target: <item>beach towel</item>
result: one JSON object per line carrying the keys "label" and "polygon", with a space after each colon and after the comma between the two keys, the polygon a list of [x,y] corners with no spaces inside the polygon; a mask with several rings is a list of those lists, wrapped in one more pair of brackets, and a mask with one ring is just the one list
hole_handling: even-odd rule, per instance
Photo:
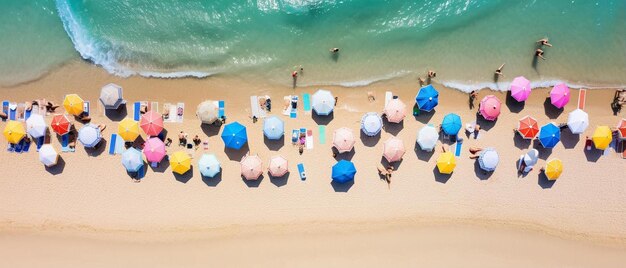
{"label": "beach towel", "polygon": [[322,125],[320,125],[319,127],[318,125],[319,133],[320,144],[325,144],[326,138],[326,126]]}
{"label": "beach towel", "polygon": [[135,102],[133,106],[134,107],[133,112],[133,118],[135,121],[139,121],[140,119],[140,115],[141,103],[139,102]]}
{"label": "beach towel", "polygon": [[117,135],[115,143],[115,154],[121,154],[126,150],[125,146],[125,142],[121,136]]}
{"label": "beach towel", "polygon": [[385,96],[385,106],[387,105],[389,101],[393,99],[393,93],[390,91],[386,91]]}
{"label": "beach towel", "polygon": [[154,111],[158,113],[159,113],[159,106],[158,102],[147,102],[147,110],[150,111]]}
{"label": "beach towel", "polygon": [[15,150],[15,145],[11,143],[6,143],[8,144],[7,147],[7,151],[10,152],[14,152]]}
{"label": "beach towel", "polygon": [[622,154],[621,155],[623,159],[626,159],[626,139],[625,141],[621,141],[621,150]]}
{"label": "beach towel", "polygon": [[32,105],[30,110],[26,110],[25,112],[25,116],[24,117],[26,121],[30,116],[32,112],[32,109],[36,108],[33,106]]}
{"label": "beach towel", "polygon": [[304,94],[303,95],[303,108],[305,112],[310,112],[311,110],[310,98],[310,94],[306,93]]}
{"label": "beach towel", "polygon": [[290,118],[295,118],[297,117],[297,113],[295,108],[294,110],[292,107],[290,114]]}
{"label": "beach towel", "polygon": [[179,102],[176,107],[176,122],[183,123],[183,118],[184,114],[185,104],[180,102]]}
{"label": "beach towel", "polygon": [[109,147],[109,153],[110,155],[114,155],[115,154],[115,150],[117,134],[114,133],[112,134],[111,135]]}
{"label": "beach towel", "polygon": [[[4,114],[8,115],[9,113],[9,101],[6,101],[6,100],[2,102],[2,110]],[[6,119],[2,119],[2,121],[6,121]]]}
{"label": "beach towel", "polygon": [[222,100],[221,99],[218,103],[218,117],[221,118],[225,117],[225,102]]}
{"label": "beach towel", "polygon": [[294,129],[293,131],[292,129],[292,143],[295,144],[298,142],[299,134],[299,130]]}
{"label": "beach towel", "polygon": [[298,165],[297,163],[297,166],[300,178],[302,179],[300,180],[306,180],[306,175],[303,163],[299,163]]}
{"label": "beach towel", "polygon": [[43,136],[36,139],[36,146],[38,152],[39,150],[44,143],[45,141],[45,136]]}
{"label": "beach towel", "polygon": [[17,108],[17,104],[15,103],[10,103],[9,106],[9,119],[12,120],[16,120],[16,116],[17,112],[16,110]]}
{"label": "beach towel", "polygon": [[27,143],[24,138],[22,142],[24,143],[23,145],[22,152],[29,152],[30,146],[31,146],[31,142],[30,139]]}
{"label": "beach towel", "polygon": [[61,138],[62,152],[68,152],[70,151],[69,146],[69,134],[64,134],[66,135],[62,135]]}
{"label": "beach towel", "polygon": [[260,118],[259,111],[258,96],[250,96],[251,114],[250,116],[253,117]]}
{"label": "beach towel", "polygon": [[586,101],[586,89],[581,89],[579,90],[578,103],[578,109],[584,110]]}
{"label": "beach towel", "polygon": [[16,144],[15,144],[14,148],[14,152],[18,153],[22,153],[24,145],[25,145],[25,142],[23,138],[21,141]]}
{"label": "beach towel", "polygon": [[19,103],[18,105],[17,103],[16,114],[17,112],[16,119],[19,121],[25,121],[25,104],[23,103]]}
{"label": "beach towel", "polygon": [[313,137],[312,130],[307,130],[306,135],[306,148],[310,150],[311,148],[312,150],[314,146],[313,141]]}
{"label": "beach towel", "polygon": [[459,142],[456,143],[455,151],[455,155],[456,157],[460,157],[462,149],[462,143],[463,143],[460,139]]}

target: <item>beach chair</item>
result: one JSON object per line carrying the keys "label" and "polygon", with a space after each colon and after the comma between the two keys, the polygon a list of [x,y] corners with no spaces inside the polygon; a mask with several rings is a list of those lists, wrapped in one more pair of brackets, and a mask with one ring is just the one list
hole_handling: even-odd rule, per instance
{"label": "beach chair", "polygon": [[581,89],[579,90],[578,103],[578,109],[584,110],[586,101],[586,93],[587,93],[586,89]]}
{"label": "beach chair", "polygon": [[31,146],[31,142],[30,140],[26,141],[26,139],[23,139],[22,141],[23,143],[22,152],[29,152],[30,146]]}
{"label": "beach chair", "polygon": [[295,145],[298,141],[299,135],[299,131],[295,129],[293,130],[292,131],[292,143]]}
{"label": "beach chair", "polygon": [[9,143],[7,143],[7,152],[14,152],[15,150],[15,144]]}
{"label": "beach chair", "polygon": [[592,148],[593,143],[591,139],[587,139],[585,143],[585,149],[588,151],[590,151]]}
{"label": "beach chair", "polygon": [[[6,115],[8,116],[9,114],[9,101],[6,101],[6,100],[2,102],[2,112]],[[3,118],[2,121],[6,121],[6,118]]]}
{"label": "beach chair", "polygon": [[225,102],[223,100],[219,100],[221,101],[218,101],[218,117],[220,118],[224,118],[225,116]]}
{"label": "beach chair", "polygon": [[45,142],[45,137],[43,136],[36,139],[36,146],[38,152],[41,147]]}
{"label": "beach chair", "polygon": [[22,153],[24,145],[24,139],[20,140],[17,144],[15,144],[14,148],[14,152],[17,153]]}
{"label": "beach chair", "polygon": [[456,157],[460,157],[461,154],[463,141],[461,140],[460,140],[456,143],[455,150],[455,155]]}
{"label": "beach chair", "polygon": [[21,121],[25,121],[25,104],[23,103],[18,103],[16,109],[16,120]]}
{"label": "beach chair", "polygon": [[305,179],[306,181],[306,175],[303,163],[299,163],[298,165],[297,163],[297,168],[299,173],[300,179],[304,181]]}
{"label": "beach chair", "polygon": [[393,98],[393,93],[390,91],[386,91],[385,96],[385,107],[388,103],[388,102],[392,100]]}
{"label": "beach chair", "polygon": [[33,106],[32,105],[30,110],[25,110],[24,115],[24,119],[27,120],[30,116],[32,114],[32,110],[35,108],[37,108]]}
{"label": "beach chair", "polygon": [[64,134],[66,135],[62,135],[61,138],[62,152],[68,152],[70,151],[69,144],[69,134]]}
{"label": "beach chair", "polygon": [[10,103],[9,106],[9,112],[8,116],[10,120],[16,120],[17,114],[17,104],[15,103]]}
{"label": "beach chair", "polygon": [[90,102],[88,101],[84,101],[83,106],[83,111],[82,115],[86,116],[90,116]]}

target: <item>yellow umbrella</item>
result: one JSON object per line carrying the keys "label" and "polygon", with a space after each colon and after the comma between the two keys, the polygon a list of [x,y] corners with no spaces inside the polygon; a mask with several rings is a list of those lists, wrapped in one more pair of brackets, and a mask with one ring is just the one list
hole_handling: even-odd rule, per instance
{"label": "yellow umbrella", "polygon": [[65,98],[63,102],[63,107],[65,108],[66,112],[72,115],[78,116],[79,115],[83,112],[83,106],[84,102],[82,98],[81,98],[76,94],[70,94],[65,96]]}
{"label": "yellow umbrella", "polygon": [[25,135],[25,131],[24,127],[20,122],[11,120],[10,119],[5,126],[3,133],[9,143],[16,144],[20,142]]}
{"label": "yellow umbrella", "polygon": [[125,118],[119,123],[118,128],[118,134],[124,141],[131,142],[135,141],[140,134],[140,130],[138,122],[133,120],[129,118]]}
{"label": "yellow umbrella", "polygon": [[445,174],[451,174],[456,166],[456,160],[454,156],[451,152],[446,152],[441,154],[437,160],[437,167],[440,173]]}
{"label": "yellow umbrella", "polygon": [[596,148],[599,149],[603,150],[607,148],[610,144],[612,140],[612,133],[611,129],[607,126],[598,126],[595,130],[592,139]]}
{"label": "yellow umbrella", "polygon": [[549,160],[546,164],[545,171],[544,170],[546,177],[550,180],[556,180],[561,174],[563,170],[562,160],[558,159],[551,159],[553,160]]}
{"label": "yellow umbrella", "polygon": [[191,166],[191,158],[187,152],[183,151],[178,151],[169,156],[170,165],[172,169],[172,171],[176,173],[181,175],[185,173],[190,170]]}

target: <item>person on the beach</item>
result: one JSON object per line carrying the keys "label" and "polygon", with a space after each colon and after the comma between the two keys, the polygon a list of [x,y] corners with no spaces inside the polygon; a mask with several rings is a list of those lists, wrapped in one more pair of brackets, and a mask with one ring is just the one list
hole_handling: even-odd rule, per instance
{"label": "person on the beach", "polygon": [[172,139],[171,138],[167,138],[165,144],[165,145],[169,147],[171,145],[172,141]]}
{"label": "person on the beach", "polygon": [[198,135],[195,135],[192,141],[193,141],[194,145],[195,145],[195,149],[198,149],[200,144],[201,144],[202,141],[201,140]]}
{"label": "person on the beach", "polygon": [[502,70],[505,65],[505,63],[503,63],[495,72],[496,75],[499,76],[503,76],[504,78],[504,75],[502,71]]}
{"label": "person on the beach", "polygon": [[46,108],[48,112],[53,112],[60,106],[58,105],[57,105],[50,101],[47,101],[46,104]]}
{"label": "person on the beach", "polygon": [[337,106],[338,101],[338,97],[333,98],[335,99],[335,102],[334,106]]}
{"label": "person on the beach", "polygon": [[295,88],[297,84],[298,71],[297,73],[297,71],[293,71],[292,74],[293,84],[293,88]]}
{"label": "person on the beach", "polygon": [[370,102],[375,101],[374,93],[372,91],[368,91],[367,96],[368,94],[368,99]]}
{"label": "person on the beach", "polygon": [[78,117],[78,120],[84,123],[86,122],[90,122],[91,118],[86,114],[85,113],[81,113]]}
{"label": "person on the beach", "polygon": [[548,42],[548,38],[544,38],[539,40],[535,43],[541,44],[539,45],[544,46],[552,47],[552,45]]}
{"label": "person on the beach", "polygon": [[303,153],[303,145],[301,142],[299,145],[299,154],[302,155]]}
{"label": "person on the beach", "polygon": [[418,77],[418,82],[420,85],[420,87],[424,85],[425,81],[422,77]]}
{"label": "person on the beach", "polygon": [[434,78],[436,77],[436,73],[435,71],[429,70],[427,74],[427,77],[430,78]]}
{"label": "person on the beach", "polygon": [[543,56],[544,52],[542,49],[538,48],[535,52],[535,56],[540,58],[544,60],[545,60],[547,59]]}
{"label": "person on the beach", "polygon": [[331,48],[329,51],[333,53],[337,53],[341,50],[340,49],[335,47],[336,48]]}
{"label": "person on the beach", "polygon": [[179,146],[185,146],[187,142],[187,137],[188,135],[182,131],[181,130],[178,136],[179,140]]}
{"label": "person on the beach", "polygon": [[470,109],[473,109],[475,105],[474,106],[474,102],[476,98],[478,95],[478,93],[474,90],[472,90],[469,95],[469,99]]}
{"label": "person on the beach", "polygon": [[470,159],[476,159],[480,156],[479,152],[480,152],[484,149],[477,147],[470,147],[469,150],[472,155],[469,156]]}
{"label": "person on the beach", "polygon": [[103,132],[106,128],[106,125],[104,124],[99,124],[97,127],[102,134]]}
{"label": "person on the beach", "polygon": [[253,123],[256,123],[258,119],[256,116],[253,116],[252,119]]}
{"label": "person on the beach", "polygon": [[447,144],[442,144],[441,149],[443,154],[444,153],[448,151],[448,149],[449,149]]}
{"label": "person on the beach", "polygon": [[6,120],[8,118],[7,114],[2,111],[0,111],[0,118],[4,120]]}

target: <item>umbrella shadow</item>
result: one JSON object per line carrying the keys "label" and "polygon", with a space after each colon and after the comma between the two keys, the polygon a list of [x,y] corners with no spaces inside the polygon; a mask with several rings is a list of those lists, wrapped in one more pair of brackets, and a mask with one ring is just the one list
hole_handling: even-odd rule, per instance
{"label": "umbrella shadow", "polygon": [[221,128],[221,125],[209,124],[201,124],[201,128],[204,134],[208,137],[219,135],[218,134]]}
{"label": "umbrella shadow", "polygon": [[274,140],[268,139],[264,134],[264,143],[270,151],[277,151],[281,149],[284,146],[285,142],[285,138],[283,134],[280,139],[276,140]]}
{"label": "umbrella shadow", "polygon": [[393,171],[397,171],[400,167],[404,159],[398,160],[400,161],[391,162],[391,163],[387,161],[387,159],[383,156],[382,155],[380,162],[384,167],[392,166],[393,167]]}
{"label": "umbrella shadow", "polygon": [[557,180],[549,180],[545,174],[544,172],[539,172],[538,177],[538,185],[543,189],[547,189],[552,188],[556,181]]}
{"label": "umbrella shadow", "polygon": [[268,177],[270,178],[270,182],[276,186],[277,187],[281,187],[286,185],[288,181],[290,174],[290,172],[288,172],[284,175],[279,177],[272,176],[272,175],[268,173]]}
{"label": "umbrella shadow", "polygon": [[59,155],[57,160],[57,164],[53,166],[49,167],[45,166],[45,170],[52,175],[58,175],[63,173],[66,163],[64,159]]}
{"label": "umbrella shadow", "polygon": [[110,109],[105,109],[105,116],[110,120],[116,122],[120,121],[127,117],[128,113],[126,104],[122,104],[118,107],[119,108],[114,110]]}
{"label": "umbrella shadow", "polygon": [[475,122],[480,125],[480,129],[483,130],[488,131],[494,127],[498,119],[497,119],[494,121],[490,121],[485,119],[481,114],[477,112],[476,115]]}
{"label": "umbrella shadow", "polygon": [[387,120],[386,117],[383,117],[383,128],[385,131],[386,132],[391,134],[395,136],[397,136],[400,131],[404,128],[404,120],[398,123],[392,123]]}
{"label": "umbrella shadow", "polygon": [[452,174],[446,174],[440,173],[436,165],[433,169],[433,174],[435,178],[435,181],[444,184],[446,184],[452,176]]}
{"label": "umbrella shadow", "polygon": [[518,113],[522,111],[524,109],[525,105],[525,101],[519,102],[512,97],[511,92],[512,91],[507,91],[505,103],[510,112],[514,113]]}
{"label": "umbrella shadow", "polygon": [[416,142],[415,144],[414,151],[418,159],[424,161],[424,162],[428,162],[432,157],[434,154],[435,150],[429,151],[422,150],[418,144]]}
{"label": "umbrella shadow", "polygon": [[538,158],[541,159],[546,160],[552,153],[552,148],[545,148],[538,139],[534,139],[536,140],[533,140],[533,148],[537,150],[538,152]]}
{"label": "umbrella shadow", "polygon": [[551,119],[555,119],[557,118],[563,113],[564,109],[560,109],[551,104],[551,99],[548,97],[547,97],[544,102],[543,104],[546,116]]}
{"label": "umbrella shadow", "polygon": [[[337,156],[334,158],[338,161],[342,160],[351,161],[355,154],[355,150],[354,147],[351,151],[342,153],[337,153]],[[336,150],[333,146],[332,150],[335,150],[335,152],[337,152]]]}
{"label": "umbrella shadow", "polygon": [[173,172],[176,180],[182,183],[187,183],[192,177],[193,179],[194,169],[193,164],[188,171],[181,175],[182,174],[175,173]]}
{"label": "umbrella shadow", "polygon": [[227,156],[229,159],[230,160],[237,161],[241,161],[241,160],[245,155],[249,153],[249,147],[247,143],[238,150],[230,148],[224,147],[224,151]]}
{"label": "umbrella shadow", "polygon": [[486,180],[490,178],[493,174],[493,172],[489,172],[484,170],[481,168],[478,160],[476,160],[474,164],[474,171],[477,177],[481,180]]}
{"label": "umbrella shadow", "polygon": [[514,133],[514,138],[513,136],[514,144],[515,146],[520,149],[527,149],[531,145],[532,141],[531,139],[525,139],[520,135],[518,133]]}
{"label": "umbrella shadow", "polygon": [[583,148],[585,156],[588,162],[597,162],[602,155],[603,153],[603,151],[595,148],[593,145],[591,150],[587,150],[584,148]]}
{"label": "umbrella shadow", "polygon": [[577,145],[580,140],[580,135],[574,134],[573,134],[569,128],[567,128],[561,131],[561,142],[566,149],[573,149]]}
{"label": "umbrella shadow", "polygon": [[332,112],[328,115],[318,115],[314,110],[311,114],[311,116],[314,121],[317,125],[328,125],[334,118],[334,112]]}
{"label": "umbrella shadow", "polygon": [[163,173],[169,168],[170,164],[170,163],[166,157],[162,159],[162,161],[158,163],[156,167],[152,167],[150,164],[150,168],[151,168],[153,172]]}
{"label": "umbrella shadow", "polygon": [[222,180],[222,173],[221,171],[213,177],[211,178],[212,177],[201,176],[202,181],[209,187],[216,187]]}
{"label": "umbrella shadow", "polygon": [[[531,172],[522,172],[522,171],[518,169],[517,172],[518,179],[519,177],[523,178],[527,177],[530,173]],[[516,167],[519,167],[524,158],[521,157],[514,161]]]}
{"label": "umbrella shadow", "polygon": [[264,177],[263,173],[262,176],[261,174],[257,180],[247,180],[243,175],[241,176],[242,180],[246,185],[247,187],[252,188],[258,188],[264,178]]}
{"label": "umbrella shadow", "polygon": [[350,181],[344,183],[340,183],[333,181],[330,183],[332,187],[335,192],[347,192],[351,189],[354,184],[354,180],[350,180]]}
{"label": "umbrella shadow", "polygon": [[[421,111],[420,109],[419,115],[414,115],[415,119],[419,122],[420,122],[424,124],[428,124],[437,111],[433,109],[433,110],[429,112]],[[417,104],[414,104],[414,110],[417,106],[418,107]],[[420,108],[416,108],[418,109]]]}
{"label": "umbrella shadow", "polygon": [[374,147],[378,143],[381,138],[381,136],[382,135],[378,134],[374,136],[369,136],[365,134],[361,131],[359,131],[360,133],[360,139],[365,146],[368,147]]}
{"label": "umbrella shadow", "polygon": [[88,155],[89,156],[95,157],[100,155],[106,150],[107,146],[107,142],[104,138],[100,140],[100,142],[93,148],[88,148],[86,147],[84,148],[86,152]]}

